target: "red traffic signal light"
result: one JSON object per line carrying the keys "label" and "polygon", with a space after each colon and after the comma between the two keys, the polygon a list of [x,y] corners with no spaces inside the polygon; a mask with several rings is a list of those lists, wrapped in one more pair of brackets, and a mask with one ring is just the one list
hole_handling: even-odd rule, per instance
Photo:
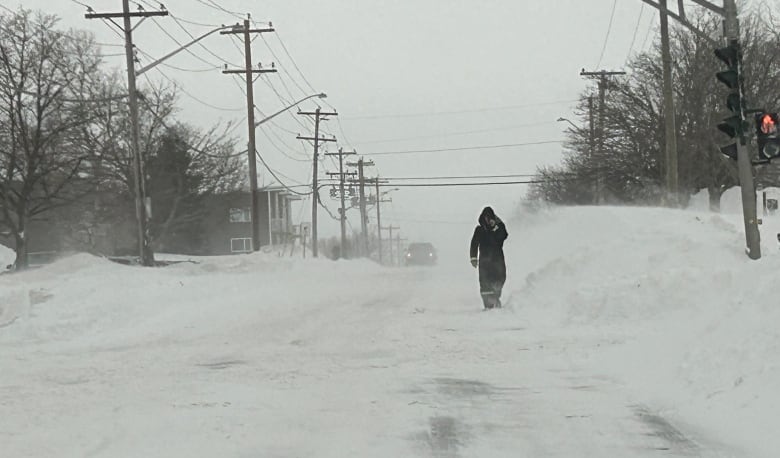
{"label": "red traffic signal light", "polygon": [[769,135],[776,134],[778,126],[777,114],[763,113],[757,119],[757,125],[756,127],[759,134]]}
{"label": "red traffic signal light", "polygon": [[780,126],[780,116],[776,113],[767,113],[763,112],[755,114],[755,125],[758,148],[758,154],[760,159],[765,160],[771,160],[780,156],[780,138],[778,138],[778,129]]}

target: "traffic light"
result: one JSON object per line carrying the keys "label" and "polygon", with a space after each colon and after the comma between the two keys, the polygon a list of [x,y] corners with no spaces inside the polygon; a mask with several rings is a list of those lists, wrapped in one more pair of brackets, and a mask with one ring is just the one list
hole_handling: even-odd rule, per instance
{"label": "traffic light", "polygon": [[780,157],[780,138],[778,138],[778,129],[780,126],[780,118],[777,113],[762,113],[755,114],[756,135],[758,146],[758,154],[760,159],[765,160],[769,160]]}
{"label": "traffic light", "polygon": [[727,46],[715,50],[715,55],[727,65],[727,69],[716,74],[717,79],[730,89],[726,99],[726,105],[731,114],[722,121],[717,128],[731,138],[733,143],[720,148],[723,154],[735,160],[737,159],[737,141],[744,141],[746,126],[744,115],[744,102],[742,94],[741,53],[738,41],[732,39]]}

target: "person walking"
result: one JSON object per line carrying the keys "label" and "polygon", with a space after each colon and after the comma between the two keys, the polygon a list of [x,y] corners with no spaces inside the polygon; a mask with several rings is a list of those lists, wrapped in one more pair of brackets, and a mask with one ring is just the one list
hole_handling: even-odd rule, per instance
{"label": "person walking", "polygon": [[478,268],[480,291],[484,308],[489,309],[502,306],[500,300],[503,286],[506,279],[506,270],[503,245],[508,236],[505,224],[501,220],[489,206],[483,209],[480,215],[470,243],[470,261],[473,267]]}

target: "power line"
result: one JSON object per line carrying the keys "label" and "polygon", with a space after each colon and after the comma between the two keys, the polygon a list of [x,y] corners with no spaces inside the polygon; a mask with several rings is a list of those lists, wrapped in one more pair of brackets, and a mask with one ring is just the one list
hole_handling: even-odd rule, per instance
{"label": "power line", "polygon": [[537,174],[506,174],[504,175],[481,175],[459,176],[439,176],[417,177],[382,177],[382,179],[391,180],[407,181],[416,180],[430,180],[453,179],[483,179],[506,178],[531,177],[537,176]]}
{"label": "power line", "polygon": [[[240,156],[246,153],[249,150],[245,150],[238,152],[229,154],[219,155],[209,153],[193,146],[181,139],[179,139],[187,148],[205,156],[220,159],[227,159]],[[143,97],[139,97],[139,100],[143,102],[147,107],[152,116],[159,121],[162,126],[167,130],[174,131],[158,113],[154,109],[150,103]],[[144,75],[144,76],[151,85],[148,75]]]}
{"label": "power line", "polygon": [[654,22],[651,16],[651,19],[649,23],[648,22],[648,27],[645,35],[641,49],[644,51],[646,49],[646,45],[651,32],[653,29]]}
{"label": "power line", "polygon": [[562,100],[515,105],[459,110],[412,113],[390,114],[353,116],[345,117],[344,120],[372,119],[393,118],[421,117],[470,113],[477,113],[495,111],[509,110],[532,107],[554,105],[558,105],[566,103],[573,103],[578,101],[578,99],[570,99],[568,100]]}
{"label": "power line", "polygon": [[263,165],[282,187],[291,192],[297,195],[306,196],[312,194],[312,192],[304,193],[299,192],[292,189],[288,186],[284,184],[284,183],[274,172],[267,164],[264,160],[261,155],[259,155],[256,150],[255,153],[256,155]]}
{"label": "power line", "polygon": [[184,89],[173,80],[166,75],[159,67],[154,67],[164,78],[172,84],[183,93],[199,103],[210,108],[215,109],[221,111],[241,111],[245,108],[231,108],[221,107],[211,104],[200,99]]}
{"label": "power line", "polygon": [[503,181],[491,182],[469,183],[458,183],[454,182],[450,183],[381,183],[379,187],[451,187],[474,186],[493,186],[502,185],[525,184],[534,184],[547,182],[544,180],[519,180],[517,181]]}
{"label": "power line", "polygon": [[480,145],[468,147],[448,148],[421,150],[413,150],[393,151],[373,153],[369,154],[372,156],[379,155],[411,154],[453,151],[480,150],[481,149],[495,149],[522,146],[527,146],[547,144],[562,143],[562,140],[549,140],[545,141],[494,145]]}
{"label": "power line", "polygon": [[206,1],[202,0],[195,0],[199,3],[213,9],[230,14],[239,19],[244,19],[244,15],[240,13],[235,12],[228,10],[221,6],[212,2],[207,3]]}
{"label": "power line", "polygon": [[617,0],[613,1],[612,9],[606,34],[600,56],[598,62],[594,68],[599,68],[601,64],[608,42],[609,37],[610,35],[617,4]]}
{"label": "power line", "polygon": [[300,69],[295,61],[292,57],[277,31],[275,35],[283,49],[285,53],[292,63],[294,67],[297,71],[303,80],[313,92],[317,92],[315,88],[311,84]]}
{"label": "power line", "polygon": [[[277,170],[275,170],[275,173],[282,177],[287,179],[287,180],[291,181],[297,185],[295,186],[310,186],[303,183],[302,183],[298,180],[294,179],[289,176],[284,174]],[[259,153],[257,153],[258,155],[259,157]]]}
{"label": "power line", "polygon": [[[222,57],[212,51],[202,43],[199,41],[196,43],[207,52],[224,63],[229,65],[236,66],[226,60]],[[177,17],[169,14],[169,15],[174,21],[192,40],[196,40],[196,38],[188,29],[183,26]]]}
{"label": "power line", "polygon": [[[221,67],[211,67],[203,69],[189,69],[176,66],[163,62],[161,62],[158,64],[179,71],[194,73],[201,73],[217,70]],[[145,56],[151,59],[156,59],[152,55],[140,49],[141,48],[135,47],[139,52]]]}
{"label": "power line", "polygon": [[183,44],[181,43],[156,20],[152,18],[153,23],[166,35],[173,41],[189,54],[199,60],[213,67],[219,67],[219,65],[208,61],[196,54],[188,48],[185,48]]}
{"label": "power line", "polygon": [[[293,83],[298,88],[302,95],[306,95],[307,91],[302,88],[289,72],[284,65],[280,65],[282,72],[288,76]],[[268,42],[262,35],[261,38],[266,46],[269,50],[274,58],[281,64],[281,61]]]}
{"label": "power line", "polygon": [[411,140],[425,139],[456,136],[469,135],[477,133],[481,133],[490,132],[520,128],[537,126],[556,123],[554,121],[545,121],[540,122],[493,128],[445,133],[433,135],[400,138],[377,140],[362,142],[357,142],[356,145],[361,145],[385,143],[400,141]]}
{"label": "power line", "polygon": [[644,3],[641,3],[640,8],[639,16],[637,21],[633,35],[629,48],[628,54],[625,60],[628,60],[631,56],[639,28],[643,14],[644,10]]}
{"label": "power line", "polygon": [[[174,17],[174,15],[169,12],[168,15],[169,17],[176,18],[181,21],[189,24],[198,26],[211,27],[215,28],[220,26],[222,24],[210,24],[193,21],[189,20],[179,17]],[[138,0],[151,8],[156,8],[150,1],[146,0]]]}
{"label": "power line", "polygon": [[90,10],[92,9],[91,6],[88,5],[77,0],[71,0],[71,2],[72,2],[79,5],[84,7]]}

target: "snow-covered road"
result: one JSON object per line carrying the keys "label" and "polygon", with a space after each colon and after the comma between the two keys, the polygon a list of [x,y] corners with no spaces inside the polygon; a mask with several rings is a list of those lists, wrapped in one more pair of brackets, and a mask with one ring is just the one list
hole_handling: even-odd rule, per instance
{"label": "snow-covered road", "polygon": [[[704,284],[727,289],[747,267],[714,272],[721,284],[691,274],[717,257],[747,266],[727,245],[739,235],[726,223],[701,224],[700,216],[678,214],[676,223],[635,232],[620,242],[596,229],[591,235],[581,209],[551,215],[552,225],[516,224],[507,249],[511,262],[505,309],[481,312],[475,274],[464,256],[460,264],[446,262],[434,268],[387,269],[366,262],[299,261],[258,255],[210,259],[158,269],[132,268],[81,255],[24,275],[0,278],[0,457],[21,457],[646,457],[669,456],[738,457],[776,455],[778,440],[764,435],[777,427],[767,420],[776,405],[777,366],[761,359],[776,349],[780,339],[749,316],[733,326],[743,333],[723,329],[723,316],[748,315],[740,307],[755,305],[748,298],[716,300],[723,290],[703,292]],[[625,224],[641,227],[668,210],[609,210]],[[536,240],[558,236],[552,228],[564,231],[576,221],[585,240],[561,239],[553,251]],[[736,351],[745,342],[760,342],[762,347],[715,357],[713,345],[723,334],[734,337],[719,350]],[[699,261],[681,266],[681,257],[661,248],[671,243]],[[621,254],[620,245],[642,246],[640,255]],[[742,373],[742,383],[728,377],[731,372]],[[684,235],[693,228],[704,241]],[[712,316],[700,316],[705,305],[713,310]],[[754,438],[763,435],[768,440],[756,445]],[[767,318],[770,307],[754,316]],[[605,245],[617,250],[605,256]],[[770,291],[757,289],[755,298]]]}

